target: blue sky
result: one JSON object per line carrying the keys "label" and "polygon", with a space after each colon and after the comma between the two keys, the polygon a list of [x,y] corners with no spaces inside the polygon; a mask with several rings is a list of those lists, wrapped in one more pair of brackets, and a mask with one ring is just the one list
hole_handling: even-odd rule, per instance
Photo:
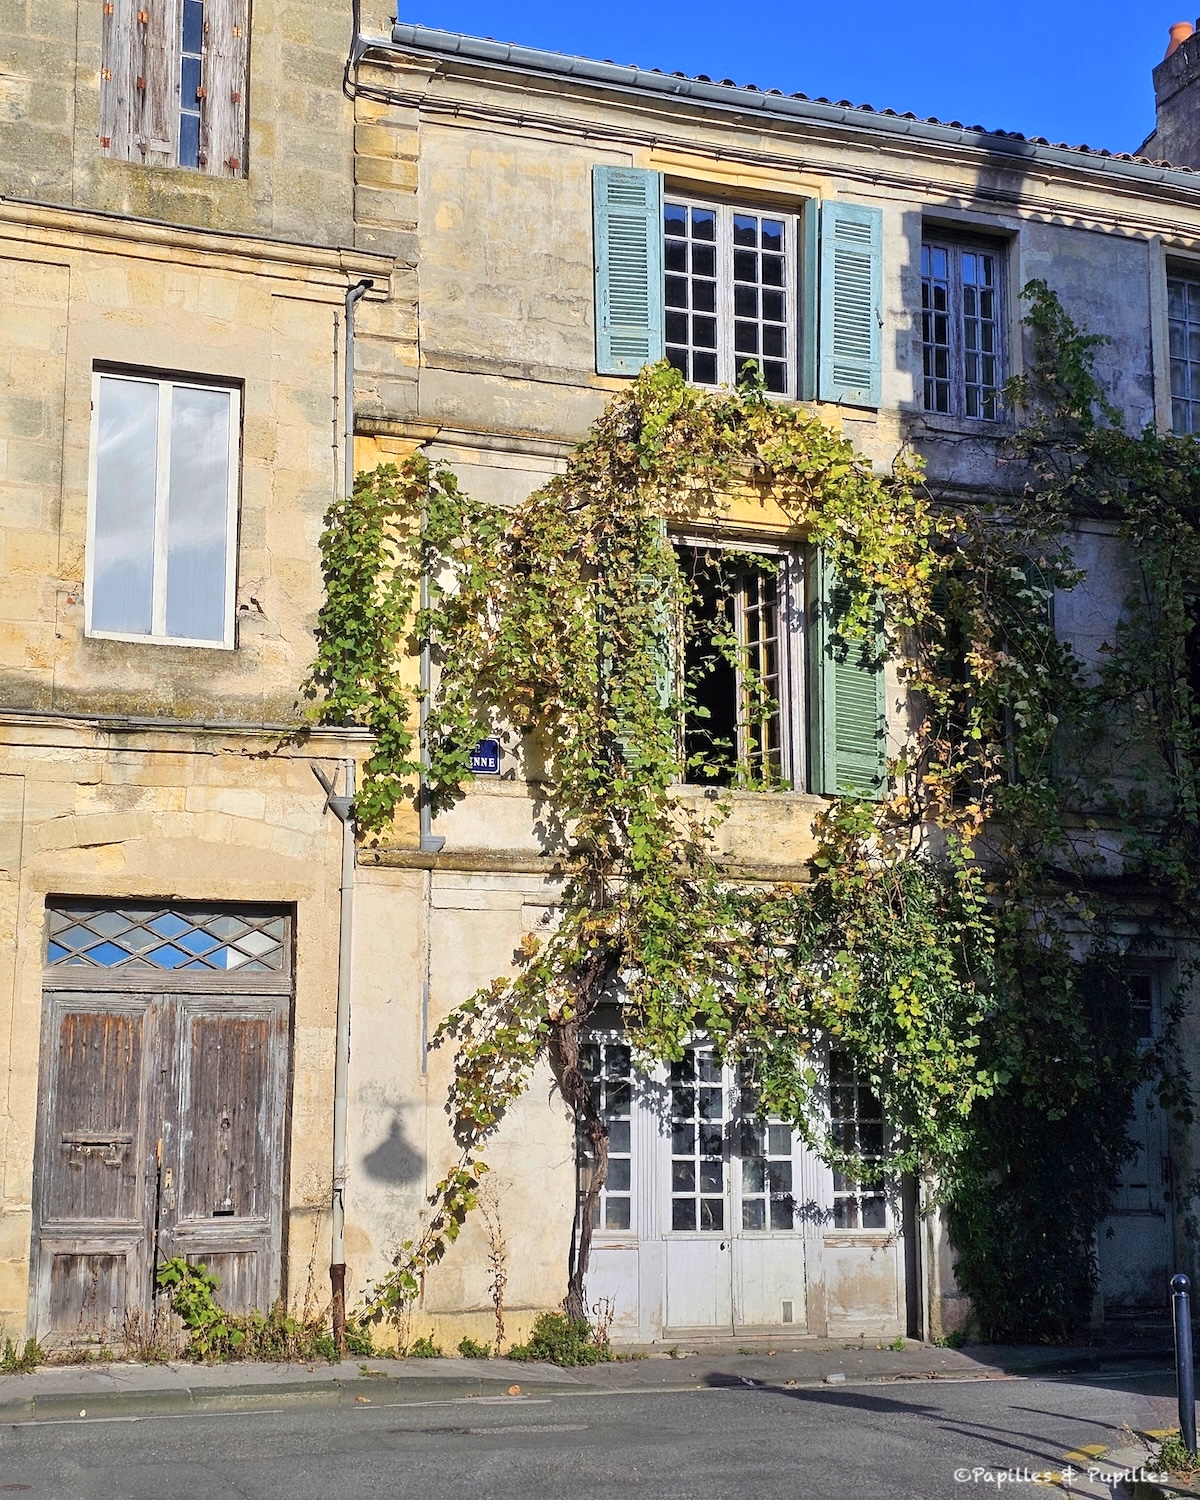
{"label": "blue sky", "polygon": [[1151,69],[1164,55],[1170,22],[1195,18],[1196,0],[1164,5],[1158,0],[996,0],[965,5],[959,0],[786,0],[777,6],[748,0],[607,0],[602,4],[551,4],[539,0],[400,0],[403,20],[567,52],[694,73],[905,111],[1115,150],[1135,150],[1154,123]]}

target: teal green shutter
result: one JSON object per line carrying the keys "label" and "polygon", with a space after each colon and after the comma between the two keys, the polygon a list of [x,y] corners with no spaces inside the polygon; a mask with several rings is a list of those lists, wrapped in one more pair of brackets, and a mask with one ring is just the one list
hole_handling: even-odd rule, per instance
{"label": "teal green shutter", "polygon": [[598,373],[635,376],[646,364],[658,362],[664,356],[662,175],[655,171],[597,165],[593,169],[594,235],[596,290],[596,365]]}
{"label": "teal green shutter", "polygon": [[822,204],[820,258],[819,398],[824,401],[875,408],[881,405],[882,215],[878,208],[828,200]]}
{"label": "teal green shutter", "polygon": [[818,551],[814,558],[815,588],[812,592],[811,671],[811,699],[812,791],[829,795],[854,795],[875,799],[883,797],[886,786],[886,718],[883,671],[871,658],[869,644],[852,641],[844,654],[834,649],[839,611],[836,577],[827,560]]}

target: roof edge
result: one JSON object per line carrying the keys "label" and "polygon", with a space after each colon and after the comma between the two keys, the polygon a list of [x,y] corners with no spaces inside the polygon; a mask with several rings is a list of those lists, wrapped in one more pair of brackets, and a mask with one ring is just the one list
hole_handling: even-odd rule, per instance
{"label": "roof edge", "polygon": [[779,118],[870,129],[893,137],[946,145],[967,146],[1019,162],[1092,169],[1137,181],[1200,190],[1194,169],[1155,163],[1128,153],[1114,153],[1082,146],[1052,145],[1043,139],[940,122],[845,103],[831,104],[754,86],[712,81],[565,54],[397,21],[389,40],[370,38],[368,47],[454,58],[524,72],[613,87],[632,92],[670,97],[703,105]]}

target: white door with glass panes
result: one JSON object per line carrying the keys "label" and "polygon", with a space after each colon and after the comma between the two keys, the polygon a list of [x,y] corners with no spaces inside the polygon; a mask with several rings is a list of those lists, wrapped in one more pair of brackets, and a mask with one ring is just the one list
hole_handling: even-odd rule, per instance
{"label": "white door with glass panes", "polygon": [[[830,1171],[787,1124],[758,1117],[754,1095],[703,1041],[689,1045],[680,1060],[645,1077],[634,1072],[630,1047],[615,1034],[588,1042],[584,1054],[596,1102],[609,1129],[609,1173],[598,1209],[588,1281],[588,1304],[600,1317],[611,1317],[613,1336],[633,1340],[757,1331],[827,1334],[831,1326],[903,1331],[903,1250],[888,1197],[881,1187],[864,1187]],[[883,1125],[866,1089],[835,1073],[831,1096],[834,1128],[845,1148],[872,1152],[882,1145]],[[866,1302],[853,1306],[852,1283],[867,1287]]]}
{"label": "white door with glass panes", "polygon": [[[1099,1288],[1106,1310],[1112,1313],[1143,1308],[1165,1309],[1174,1252],[1169,1131],[1167,1117],[1155,1095],[1153,1084],[1147,1081],[1136,1090],[1127,1129],[1132,1153],[1121,1168],[1108,1216],[1099,1225],[1097,1236]],[[1133,1031],[1143,1049],[1151,1048],[1161,1033],[1158,975],[1151,971],[1126,973],[1127,998]]]}

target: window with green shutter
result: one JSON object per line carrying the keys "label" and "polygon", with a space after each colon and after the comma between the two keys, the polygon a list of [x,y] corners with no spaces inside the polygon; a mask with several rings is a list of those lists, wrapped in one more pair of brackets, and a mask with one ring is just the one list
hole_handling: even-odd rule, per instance
{"label": "window with green shutter", "polygon": [[774,209],[701,198],[665,189],[663,175],[653,170],[598,165],[593,168],[594,242],[596,281],[596,369],[601,374],[635,376],[645,365],[666,357],[692,384],[729,387],[756,366],[770,395],[879,407],[882,383],[882,215],[878,208],[836,201]]}

